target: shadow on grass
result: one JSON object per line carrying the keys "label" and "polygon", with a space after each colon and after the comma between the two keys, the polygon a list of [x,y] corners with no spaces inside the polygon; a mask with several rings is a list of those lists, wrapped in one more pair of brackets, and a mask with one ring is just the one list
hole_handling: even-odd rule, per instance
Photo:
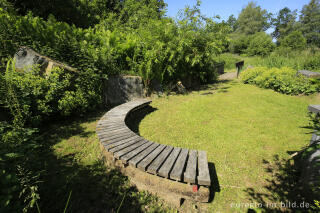
{"label": "shadow on grass", "polygon": [[213,202],[215,195],[215,193],[220,192],[220,186],[216,170],[215,165],[214,163],[210,162],[208,163],[210,175],[211,181],[210,191],[209,202]]}
{"label": "shadow on grass", "polygon": [[139,135],[140,135],[139,128],[139,126],[141,122],[145,117],[146,116],[151,113],[159,109],[153,107],[149,105],[146,105],[146,106],[142,108],[137,110],[133,113],[130,113],[128,117],[126,119],[126,125],[134,132]]}
{"label": "shadow on grass", "polygon": [[201,85],[198,87],[190,90],[189,89],[187,94],[194,92],[205,92],[199,95],[209,95],[214,94],[214,92],[220,93],[224,93],[228,92],[228,89],[232,87],[234,85],[239,84],[233,80],[218,80],[218,81],[212,84],[209,84]]}
{"label": "shadow on grass", "polygon": [[[299,182],[300,172],[298,168],[296,160],[290,159],[292,160],[280,159],[276,154],[274,157],[274,162],[272,163],[266,160],[263,160],[263,164],[265,165],[265,171],[270,174],[271,178],[267,179],[267,185],[263,187],[267,191],[266,193],[256,192],[253,188],[249,188],[245,190],[250,196],[252,201],[262,206],[261,210],[262,209],[266,212],[306,212],[311,211],[310,207],[305,209],[306,203],[310,203],[304,198],[300,183]],[[248,212],[256,212],[252,209],[249,209]]]}
{"label": "shadow on grass", "polygon": [[[82,138],[87,138],[91,136],[91,138],[80,143],[92,142],[96,140],[94,131],[88,131],[80,125],[84,122],[95,121],[101,117],[104,112],[88,115],[84,118],[80,118],[64,121],[47,126],[43,131],[41,148],[26,154],[26,157],[30,159],[34,164],[32,169],[42,171],[40,179],[39,190],[40,197],[39,204],[41,212],[63,212],[68,199],[69,193],[72,192],[67,212],[116,212],[120,207],[120,212],[141,212],[144,205],[152,201],[153,197],[139,193],[135,187],[130,186],[126,176],[122,175],[118,170],[106,167],[100,158],[97,158],[96,162],[87,165],[80,163],[74,158],[78,151],[70,150],[63,150],[71,153],[58,157],[53,146],[61,141],[69,139],[74,136]],[[68,145],[68,149],[72,149],[72,145]],[[91,155],[95,153],[83,153]]]}

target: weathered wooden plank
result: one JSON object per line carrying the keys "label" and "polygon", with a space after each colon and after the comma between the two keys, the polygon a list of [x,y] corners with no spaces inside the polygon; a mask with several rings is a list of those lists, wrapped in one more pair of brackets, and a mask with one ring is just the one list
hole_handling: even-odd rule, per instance
{"label": "weathered wooden plank", "polygon": [[103,144],[106,150],[108,151],[113,148],[122,144],[127,143],[133,140],[140,139],[140,137],[138,136],[134,136],[129,138],[121,140],[120,140],[114,143],[108,144]]}
{"label": "weathered wooden plank", "polygon": [[125,140],[129,139],[136,136],[137,135],[131,135],[129,136],[117,138],[112,139],[105,142],[102,142],[103,147],[104,146],[107,146],[114,143]]}
{"label": "weathered wooden plank", "polygon": [[186,169],[184,175],[184,182],[186,182],[194,184],[196,183],[196,179],[197,161],[197,151],[195,150],[190,150],[189,153]]}
{"label": "weathered wooden plank", "polygon": [[102,135],[104,134],[117,132],[121,130],[128,130],[132,131],[127,127],[120,127],[118,128],[104,129],[99,131],[99,134]]}
{"label": "weathered wooden plank", "polygon": [[188,155],[188,149],[182,149],[178,157],[176,162],[175,163],[171,172],[170,173],[170,179],[175,179],[173,180],[181,181],[185,166]]}
{"label": "weathered wooden plank", "polygon": [[101,140],[101,142],[103,146],[108,146],[106,145],[110,144],[123,140],[136,136],[137,135],[130,135],[128,136],[127,134],[126,136],[115,138],[108,140],[102,142]]}
{"label": "weathered wooden plank", "polygon": [[107,138],[113,136],[117,135],[130,134],[134,132],[126,130],[120,130],[122,131],[106,132],[108,133],[98,135],[99,139]]}
{"label": "weathered wooden plank", "polygon": [[166,146],[161,144],[160,146],[159,146],[154,150],[147,156],[137,164],[137,168],[139,168],[141,170],[146,171],[147,166],[151,164],[154,159],[157,158],[158,155],[164,150]]}
{"label": "weathered wooden plank", "polygon": [[207,157],[207,155],[205,151],[198,151],[198,169],[199,173],[197,179],[199,185],[203,185],[210,186],[211,184],[210,176],[209,171]]}
{"label": "weathered wooden plank", "polygon": [[106,135],[102,138],[99,140],[102,142],[107,142],[114,139],[123,138],[127,138],[131,136],[135,136],[136,134],[132,132],[131,133],[119,134],[110,135]]}
{"label": "weathered wooden plank", "polygon": [[181,148],[177,147],[174,148],[174,149],[168,157],[161,167],[158,171],[158,175],[163,176],[161,177],[169,178],[169,174],[177,158],[178,157],[181,150]]}
{"label": "weathered wooden plank", "polygon": [[120,159],[121,159],[123,163],[127,163],[130,159],[134,157],[146,149],[153,144],[152,142],[145,140],[143,140],[147,142],[146,143],[140,147],[139,147],[136,149],[120,157]]}
{"label": "weathered wooden plank", "polygon": [[[161,165],[162,165],[167,158],[169,154],[170,154],[173,149],[173,147],[171,146],[167,146],[155,160],[148,166],[147,171],[148,172],[154,174],[156,174]],[[138,166],[139,168],[139,165]]]}
{"label": "weathered wooden plank", "polygon": [[127,125],[123,122],[124,123],[119,123],[111,124],[107,123],[109,124],[102,124],[97,127],[103,128],[107,128],[106,129],[113,127],[123,127]]}
{"label": "weathered wooden plank", "polygon": [[134,144],[135,144],[140,141],[143,140],[141,137],[138,137],[134,138],[124,143],[122,143],[122,144],[110,149],[109,152],[113,153],[124,149],[125,148],[126,148]]}
{"label": "weathered wooden plank", "polygon": [[104,132],[106,134],[110,133],[114,133],[126,131],[131,131],[128,127],[124,127],[120,129],[109,130]]}
{"label": "weathered wooden plank", "polygon": [[160,145],[156,143],[155,143],[153,144],[149,147],[131,159],[129,160],[129,164],[136,167],[139,162],[143,159],[155,149]]}
{"label": "weathered wooden plank", "polygon": [[121,151],[114,152],[114,157],[118,159],[122,156],[138,148],[144,144],[148,142],[142,138],[141,139],[139,142],[129,146],[124,149],[120,150]]}

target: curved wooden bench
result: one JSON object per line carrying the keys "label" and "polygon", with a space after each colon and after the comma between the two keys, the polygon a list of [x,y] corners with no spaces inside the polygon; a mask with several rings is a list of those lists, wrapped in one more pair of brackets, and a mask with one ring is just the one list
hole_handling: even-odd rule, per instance
{"label": "curved wooden bench", "polygon": [[139,188],[159,195],[169,202],[176,204],[180,204],[181,198],[194,200],[202,202],[208,202],[209,196],[209,187],[211,183],[206,152],[204,151],[190,150],[183,148],[169,146],[149,141],[138,135],[129,129],[126,123],[126,118],[149,104],[150,100],[143,99],[133,101],[117,106],[106,113],[99,121],[97,127],[97,132],[99,139],[101,148],[106,158],[106,163],[116,166],[124,173],[130,177],[132,182]]}

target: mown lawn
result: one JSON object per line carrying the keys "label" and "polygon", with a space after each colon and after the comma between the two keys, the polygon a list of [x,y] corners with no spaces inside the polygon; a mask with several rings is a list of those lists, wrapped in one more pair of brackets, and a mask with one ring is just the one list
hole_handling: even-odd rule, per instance
{"label": "mown lawn", "polygon": [[[290,96],[277,93],[271,90],[261,89],[255,86],[243,84],[235,80],[208,87],[208,88],[185,95],[168,96],[154,99],[151,105],[156,110],[145,117],[141,122],[139,128],[140,135],[149,140],[169,145],[207,151],[208,161],[214,163],[218,179],[214,186],[215,193],[213,201],[209,204],[209,209],[218,212],[232,212],[236,211],[243,212],[250,208],[244,205],[252,203],[256,204],[261,203],[265,205],[275,203],[286,202],[291,189],[290,174],[290,163],[283,164],[289,157],[292,151],[298,151],[308,144],[311,136],[310,129],[305,128],[310,124],[306,107],[310,104],[320,103],[320,98],[316,95],[307,97],[303,96]],[[232,208],[231,205],[239,205]],[[260,209],[250,206],[254,209]]]}
{"label": "mown lawn", "polygon": [[[268,90],[261,89],[252,85],[245,85],[236,81],[231,81],[209,86],[202,90],[193,92],[187,95],[175,95],[155,98],[151,104],[156,110],[145,117],[139,125],[139,132],[143,137],[161,143],[193,149],[207,150],[211,171],[214,163],[218,179],[213,181],[214,196],[211,202],[201,209],[217,212],[247,211],[247,207],[230,208],[230,204],[244,204],[249,203],[285,201],[288,197],[280,193],[288,191],[291,186],[283,174],[288,168],[284,169],[282,161],[289,158],[287,151],[294,151],[299,150],[307,144],[310,138],[309,129],[302,128],[308,126],[307,108],[308,104],[319,103],[320,98],[315,95],[307,97],[287,96]],[[146,192],[138,192],[135,188],[130,186],[129,180],[116,170],[104,166],[95,131],[96,123],[105,112],[99,112],[85,117],[62,121],[49,125],[44,136],[44,145],[35,158],[44,169],[39,189],[40,197],[39,205],[42,212],[61,212],[64,208],[70,192],[72,192],[67,212],[176,212]],[[281,173],[281,179],[277,178],[275,185],[268,182]]]}

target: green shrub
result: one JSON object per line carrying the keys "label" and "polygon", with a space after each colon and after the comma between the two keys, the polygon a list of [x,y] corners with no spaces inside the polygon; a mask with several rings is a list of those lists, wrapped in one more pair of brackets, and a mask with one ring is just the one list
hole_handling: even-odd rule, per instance
{"label": "green shrub", "polygon": [[294,31],[292,32],[281,40],[281,47],[289,48],[288,51],[293,50],[301,50],[305,48],[306,48],[306,40],[300,31]]}
{"label": "green shrub", "polygon": [[100,79],[98,75],[91,73],[80,74],[58,68],[54,68],[49,76],[46,78],[39,73],[39,69],[36,68],[29,72],[16,72],[15,69],[14,64],[9,61],[7,70],[4,79],[5,84],[4,88],[7,94],[4,100],[4,106],[11,109],[12,117],[19,115],[23,121],[22,127],[25,124],[37,127],[43,121],[55,115],[69,115],[71,112],[80,114],[97,107],[101,102],[100,88],[96,88],[100,86]]}
{"label": "green shrub", "polygon": [[272,52],[275,47],[275,45],[272,40],[272,37],[264,32],[259,32],[251,36],[250,37],[250,42],[245,52],[249,55],[252,56],[257,55],[264,56],[268,55]]}
{"label": "green shrub", "polygon": [[297,75],[295,70],[286,67],[280,68],[282,69],[277,68],[273,68],[269,69],[265,67],[254,67],[256,68],[251,68],[241,73],[240,77],[244,83],[255,84],[262,88],[269,88],[282,93],[287,94],[295,95],[302,94],[310,94],[319,91],[320,87],[318,80],[309,79],[301,75]]}
{"label": "green shrub", "polygon": [[250,43],[250,36],[243,34],[235,34],[231,35],[231,40],[229,46],[229,51],[233,53],[240,54],[241,54],[245,53]]}

